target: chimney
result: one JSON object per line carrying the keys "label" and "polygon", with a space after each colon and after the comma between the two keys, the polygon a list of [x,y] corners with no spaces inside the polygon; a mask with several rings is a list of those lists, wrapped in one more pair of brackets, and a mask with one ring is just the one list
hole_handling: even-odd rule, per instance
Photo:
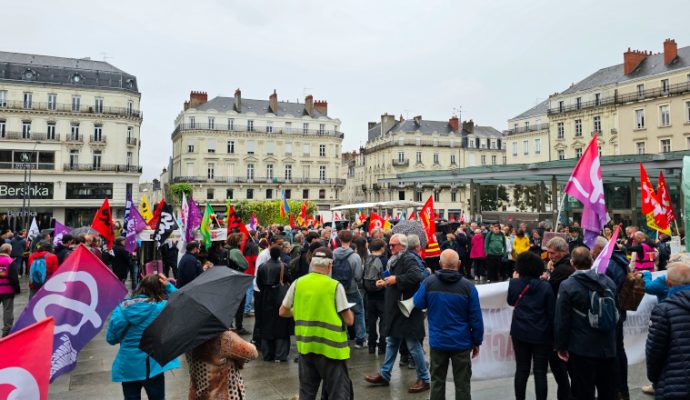
{"label": "chimney", "polygon": [[667,65],[671,63],[672,61],[676,59],[677,55],[677,42],[673,39],[666,39],[664,42],[664,64]]}
{"label": "chimney", "polygon": [[208,96],[206,92],[202,92],[192,91],[190,93],[190,99],[188,103],[189,104],[185,104],[185,109],[190,108],[195,108],[207,102],[208,100]]}
{"label": "chimney", "polygon": [[462,129],[470,134],[474,132],[474,124],[473,120],[470,119],[469,121],[463,121],[462,125]]}
{"label": "chimney", "polygon": [[401,122],[404,122],[405,120],[402,114],[401,114],[399,118],[400,123]]}
{"label": "chimney", "polygon": [[278,112],[278,103],[276,90],[274,88],[274,92],[269,97],[269,106],[270,110],[273,114],[277,114]]}
{"label": "chimney", "polygon": [[641,51],[639,50],[631,51],[629,47],[628,49],[624,54],[624,73],[627,75],[634,71],[638,67],[641,62],[647,58],[648,54],[646,51]]}
{"label": "chimney", "polygon": [[423,116],[420,115],[413,117],[413,120],[416,126],[419,127],[421,125],[422,117]]}
{"label": "chimney", "polygon": [[377,122],[368,122],[368,130],[370,130],[374,128],[376,126]]}
{"label": "chimney", "polygon": [[381,134],[383,135],[392,129],[395,125],[396,121],[395,122],[395,117],[394,115],[390,115],[386,113],[381,116]]}
{"label": "chimney", "polygon": [[322,101],[318,101],[318,100],[314,102],[314,107],[321,115],[326,116],[327,116],[328,103],[324,100]]}
{"label": "chimney", "polygon": [[311,95],[307,95],[305,98],[305,112],[306,114],[311,116],[313,111],[314,106],[313,101],[313,96]]}
{"label": "chimney", "polygon": [[457,116],[454,116],[449,119],[449,126],[450,126],[452,131],[456,133],[459,129],[459,120]]}
{"label": "chimney", "polygon": [[239,113],[241,113],[241,91],[238,87],[238,89],[236,89],[234,96],[234,110]]}

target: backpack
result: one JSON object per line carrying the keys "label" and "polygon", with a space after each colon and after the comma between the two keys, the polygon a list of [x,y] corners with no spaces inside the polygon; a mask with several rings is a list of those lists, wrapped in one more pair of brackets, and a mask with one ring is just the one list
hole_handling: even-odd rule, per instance
{"label": "backpack", "polygon": [[639,274],[627,273],[625,280],[622,285],[620,290],[619,297],[620,309],[627,311],[636,311],[643,298],[645,295],[645,283],[643,278]]}
{"label": "backpack", "polygon": [[340,282],[343,286],[346,291],[347,291],[351,284],[353,277],[353,273],[352,268],[348,260],[352,255],[357,255],[354,252],[347,256],[348,257],[340,258],[336,257],[333,264],[332,271],[332,278]]}
{"label": "backpack", "polygon": [[378,256],[369,255],[365,261],[363,277],[363,285],[366,292],[377,292],[382,290],[385,288],[376,286],[376,281],[383,279],[383,267]]}
{"label": "backpack", "polygon": [[616,304],[615,296],[613,292],[598,282],[594,282],[588,279],[575,279],[588,289],[589,306],[586,313],[574,308],[575,313],[587,319],[590,327],[598,331],[609,332],[615,329],[619,318],[619,313]]}
{"label": "backpack", "polygon": [[42,286],[46,282],[47,278],[47,267],[46,260],[47,254],[42,257],[34,259],[30,267],[30,281],[33,285],[38,286]]}

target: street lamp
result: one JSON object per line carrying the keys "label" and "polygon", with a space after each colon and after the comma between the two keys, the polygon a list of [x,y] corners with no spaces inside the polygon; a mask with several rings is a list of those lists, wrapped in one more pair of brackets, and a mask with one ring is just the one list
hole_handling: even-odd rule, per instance
{"label": "street lamp", "polygon": [[[22,202],[22,217],[23,215],[22,226],[28,229],[28,225],[30,222],[28,219],[31,207],[31,196],[30,192],[31,188],[32,170],[34,166],[32,161],[33,157],[36,153],[35,151],[40,141],[37,140],[34,145],[33,149],[29,152],[24,152],[20,153],[20,159],[22,167],[24,170],[24,190]],[[36,163],[38,162],[38,158],[36,154]]]}

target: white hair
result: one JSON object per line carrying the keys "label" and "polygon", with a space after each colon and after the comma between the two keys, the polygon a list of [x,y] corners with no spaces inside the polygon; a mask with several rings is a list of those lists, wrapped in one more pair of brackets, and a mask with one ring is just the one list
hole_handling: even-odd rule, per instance
{"label": "white hair", "polygon": [[394,238],[398,239],[403,248],[407,249],[408,247],[408,239],[406,235],[401,233],[396,233],[398,234],[394,234],[391,238],[391,240]]}
{"label": "white hair", "polygon": [[690,284],[690,265],[680,262],[674,262],[676,263],[671,263],[668,267],[667,277],[666,278],[668,282],[673,284],[674,286],[679,285],[686,285]]}
{"label": "white hair", "polygon": [[415,234],[408,234],[407,237],[408,244],[407,247],[411,249],[416,249],[421,246],[421,244],[419,236]]}

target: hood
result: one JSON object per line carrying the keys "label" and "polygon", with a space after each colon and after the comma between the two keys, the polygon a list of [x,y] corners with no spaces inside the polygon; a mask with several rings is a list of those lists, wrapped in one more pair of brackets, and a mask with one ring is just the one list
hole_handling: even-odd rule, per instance
{"label": "hood", "polygon": [[350,248],[338,247],[340,248],[335,249],[333,253],[335,259],[344,259],[348,257],[355,252]]}
{"label": "hood", "polygon": [[151,302],[145,295],[140,295],[124,300],[121,304],[125,318],[133,325],[139,324],[149,317],[150,313],[157,307],[158,303]]}
{"label": "hood", "polygon": [[462,275],[458,271],[450,269],[441,269],[434,272],[438,279],[445,283],[454,283],[462,279]]}
{"label": "hood", "polygon": [[686,285],[682,286],[672,287],[669,291],[668,297],[665,301],[676,305],[681,307],[687,311],[690,311],[690,285]]}
{"label": "hood", "polygon": [[623,253],[619,252],[613,252],[610,261],[614,262],[621,267],[628,268],[630,263],[626,256]]}
{"label": "hood", "polygon": [[606,280],[607,282],[607,277],[603,274],[599,274],[595,269],[590,269],[579,273],[571,275],[577,279],[586,280],[601,284],[602,286],[607,287]]}

